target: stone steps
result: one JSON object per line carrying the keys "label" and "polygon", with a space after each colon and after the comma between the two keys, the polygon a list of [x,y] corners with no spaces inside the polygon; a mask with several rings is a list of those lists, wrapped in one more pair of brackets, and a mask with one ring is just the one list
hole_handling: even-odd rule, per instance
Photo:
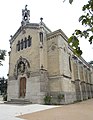
{"label": "stone steps", "polygon": [[4,102],[7,104],[31,104],[31,102],[27,99],[11,99],[11,101]]}

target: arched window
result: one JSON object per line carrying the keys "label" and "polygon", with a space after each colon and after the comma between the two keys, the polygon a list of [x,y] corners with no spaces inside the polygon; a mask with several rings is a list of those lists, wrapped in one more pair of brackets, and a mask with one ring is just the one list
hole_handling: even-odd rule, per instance
{"label": "arched window", "polygon": [[28,38],[25,37],[23,40],[22,38],[20,42],[19,40],[16,46],[16,51],[18,51],[23,50],[23,49],[31,46],[32,38],[29,34]]}
{"label": "arched window", "polygon": [[31,39],[32,39],[29,34],[28,39],[28,47],[32,46],[31,45]]}
{"label": "arched window", "polygon": [[27,48],[27,38],[25,36],[24,43],[24,48]]}
{"label": "arched window", "polygon": [[43,45],[43,33],[41,32],[39,33],[40,37],[40,43],[41,41]]}
{"label": "arched window", "polygon": [[71,63],[71,59],[69,55],[69,66],[70,72],[72,72]]}
{"label": "arched window", "polygon": [[21,41],[21,45],[20,43],[21,47],[21,50],[23,50],[23,38]]}
{"label": "arched window", "polygon": [[20,41],[18,41],[17,47],[17,51],[20,51]]}

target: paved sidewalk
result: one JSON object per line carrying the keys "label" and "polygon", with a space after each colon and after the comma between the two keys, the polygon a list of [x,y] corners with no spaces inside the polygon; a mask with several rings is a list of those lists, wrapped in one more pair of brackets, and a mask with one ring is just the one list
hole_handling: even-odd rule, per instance
{"label": "paved sidewalk", "polygon": [[0,103],[4,103],[2,95],[0,95]]}
{"label": "paved sidewalk", "polygon": [[79,103],[67,105],[63,105],[58,107],[59,106],[52,106],[35,104],[27,105],[17,105],[11,104],[13,105],[9,104],[0,104],[0,120],[93,120],[93,99],[89,100],[87,100]]}
{"label": "paved sidewalk", "polygon": [[24,118],[26,120],[93,120],[93,99],[89,100],[87,100],[79,103],[67,105],[63,105],[60,107],[50,109],[34,113],[30,114],[26,114],[19,117],[22,118]]}
{"label": "paved sidewalk", "polygon": [[40,105],[36,104],[26,105],[22,105],[8,104],[0,104],[0,120],[24,120],[24,119],[16,117],[17,116],[29,113],[31,113],[43,110],[48,109],[55,107],[56,106],[52,106]]}

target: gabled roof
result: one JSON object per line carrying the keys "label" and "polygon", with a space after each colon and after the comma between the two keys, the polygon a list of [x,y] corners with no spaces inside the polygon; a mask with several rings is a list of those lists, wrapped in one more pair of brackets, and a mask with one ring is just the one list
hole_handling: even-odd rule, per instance
{"label": "gabled roof", "polygon": [[39,24],[35,23],[29,23],[24,26],[20,26],[18,30],[16,32],[11,38],[11,39],[9,40],[11,45],[13,42],[16,38],[21,32],[22,31],[26,28],[39,29]]}
{"label": "gabled roof", "polygon": [[21,25],[14,35],[10,37],[12,38],[9,40],[10,42],[11,45],[16,38],[21,32],[22,31],[27,28],[36,29],[40,29],[41,26],[47,30],[47,31],[51,32],[51,31],[43,22],[41,23],[25,23],[27,24],[23,26]]}

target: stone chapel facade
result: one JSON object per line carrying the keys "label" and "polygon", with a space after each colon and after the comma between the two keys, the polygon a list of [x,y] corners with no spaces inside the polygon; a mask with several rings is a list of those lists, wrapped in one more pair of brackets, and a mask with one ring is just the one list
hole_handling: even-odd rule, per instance
{"label": "stone chapel facade", "polygon": [[53,32],[43,23],[43,19],[42,17],[40,23],[31,23],[29,22],[30,18],[30,12],[27,8],[27,6],[25,6],[25,8],[22,12],[22,20],[21,25],[17,31],[12,37],[11,35],[10,44],[11,50],[9,53],[9,71],[8,86],[7,93],[8,97],[8,101],[17,100],[27,100],[33,103],[38,103],[43,104],[45,96],[52,96],[51,101],[53,104],[58,103],[58,98],[59,94],[64,96],[61,101],[60,104],[65,104],[72,103],[75,101],[85,100],[93,97],[93,67],[88,64],[82,57],[78,57],[74,55],[73,51],[69,45],[68,44],[68,39],[61,29],[57,30]]}

